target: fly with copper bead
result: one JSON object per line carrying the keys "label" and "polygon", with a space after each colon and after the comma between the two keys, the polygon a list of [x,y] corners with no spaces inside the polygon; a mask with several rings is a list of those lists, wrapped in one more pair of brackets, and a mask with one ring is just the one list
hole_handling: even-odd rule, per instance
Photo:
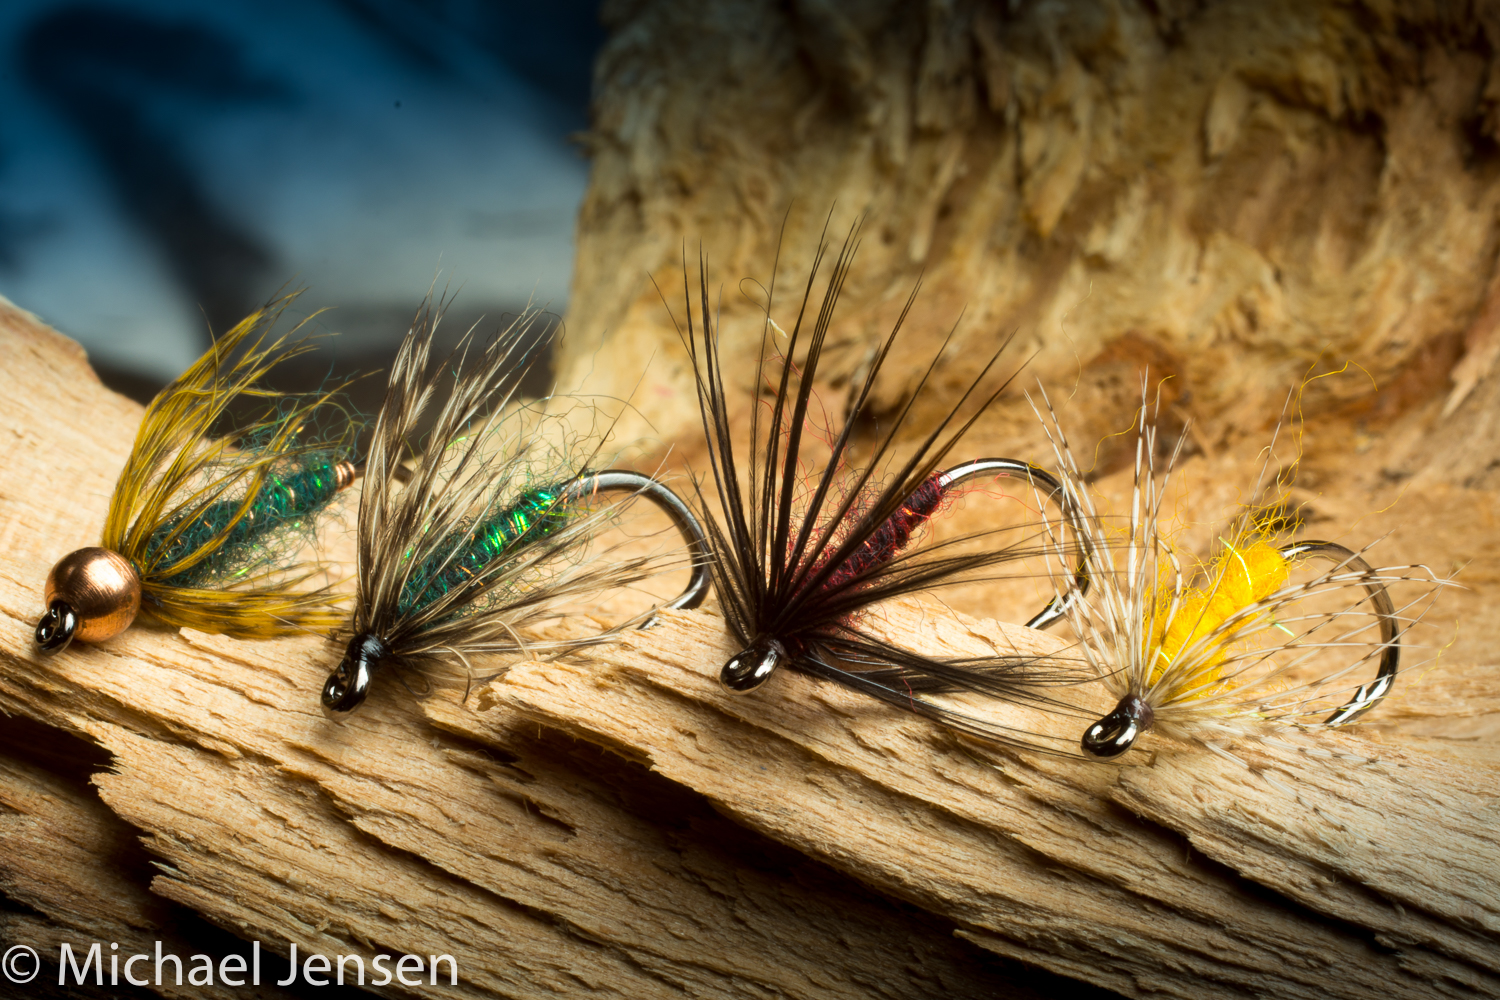
{"label": "fly with copper bead", "polygon": [[217,340],[210,350],[148,405],[131,453],[112,494],[100,543],[65,555],[48,574],[44,594],[45,611],[35,632],[42,653],[58,653],[72,642],[99,643],[119,635],[143,612],[162,624],[255,639],[290,634],[338,620],[329,588],[310,583],[323,568],[298,556],[309,540],[311,523],[357,475],[351,456],[359,427],[342,404],[339,386],[315,394],[279,394],[260,384],[272,367],[312,348],[292,332],[275,338],[269,332],[292,298],[288,296],[250,315]]}

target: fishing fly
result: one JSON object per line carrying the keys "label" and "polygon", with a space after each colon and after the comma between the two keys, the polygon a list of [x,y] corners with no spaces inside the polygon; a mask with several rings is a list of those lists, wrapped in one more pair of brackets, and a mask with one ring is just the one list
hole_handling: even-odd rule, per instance
{"label": "fishing fly", "polygon": [[[600,498],[642,499],[662,509],[682,537],[692,566],[685,590],[661,607],[690,609],[701,603],[711,586],[703,529],[680,497],[652,477],[631,471],[586,469],[598,450],[581,461],[557,454],[517,394],[520,378],[551,331],[537,335],[537,313],[525,313],[469,360],[466,346],[429,376],[432,337],[442,310],[428,302],[401,344],[374,431],[357,525],[358,590],[345,654],[322,688],[322,704],[329,713],[347,714],[363,703],[380,668],[413,666],[449,656],[469,667],[470,654],[544,650],[556,652],[604,640],[624,628],[653,624],[654,610],[604,632],[579,639],[543,641],[523,638],[524,629],[558,617],[567,600],[641,582],[669,566],[658,554],[618,557],[586,550],[621,504],[598,505]],[[441,383],[452,380],[451,391],[438,413],[410,477],[402,469],[423,414],[433,408]]]}
{"label": "fishing fly", "polygon": [[[259,384],[269,369],[312,348],[306,338],[292,339],[305,323],[275,339],[269,332],[291,299],[285,298],[247,316],[151,401],[111,498],[99,544],[66,554],[49,572],[45,587],[46,610],[35,631],[41,651],[56,654],[75,640],[96,644],[120,634],[144,611],[163,624],[250,638],[270,637],[337,622],[328,587],[307,585],[322,567],[294,559],[308,539],[305,529],[358,474],[351,459],[358,428],[340,402],[339,387],[313,394],[281,394]],[[239,418],[235,411],[249,408],[251,416]]]}
{"label": "fishing fly", "polygon": [[[984,572],[1043,552],[1041,544],[998,537],[1004,529],[975,532],[914,548],[918,532],[973,481],[1014,476],[1048,494],[1058,490],[1059,481],[1040,468],[1009,458],[980,459],[942,468],[959,441],[1010,382],[985,395],[979,388],[998,361],[1003,344],[950,411],[891,475],[881,472],[912,409],[938,364],[934,358],[860,470],[849,461],[857,426],[881,369],[915,301],[915,288],[893,328],[880,344],[826,457],[804,455],[815,382],[835,310],[858,246],[856,227],[834,260],[819,303],[814,293],[828,246],[820,244],[779,364],[768,356],[774,284],[768,295],[755,383],[772,388],[770,401],[752,411],[748,454],[736,450],[705,266],[700,258],[697,319],[684,265],[686,328],[678,328],[692,360],[720,518],[705,516],[719,603],[739,650],[723,666],[718,677],[725,690],[740,694],[756,690],[783,666],[840,684],[966,732],[994,740],[1030,744],[1034,735],[964,714],[925,697],[940,692],[963,691],[1050,705],[1048,690],[1078,678],[1046,657],[933,658],[884,639],[867,626],[866,610],[881,601],[955,583],[999,577]],[[1087,590],[1087,580],[1080,580],[1027,624],[1042,628],[1064,618],[1070,595]],[[710,504],[699,485],[699,504],[706,512]],[[790,360],[806,347],[800,368]],[[822,467],[808,478],[805,466]]]}
{"label": "fishing fly", "polygon": [[[1158,479],[1154,408],[1143,402],[1137,424],[1133,493],[1128,521],[1119,530],[1098,513],[1052,405],[1043,391],[1038,411],[1054,448],[1066,501],[1051,533],[1057,560],[1071,560],[1078,540],[1093,592],[1066,602],[1066,614],[1083,656],[1119,703],[1083,733],[1080,748],[1091,759],[1111,759],[1129,750],[1147,729],[1223,752],[1219,744],[1235,737],[1268,738],[1347,725],[1371,710],[1390,692],[1399,671],[1403,638],[1439,582],[1422,566],[1371,567],[1363,551],[1325,540],[1277,540],[1277,503],[1250,505],[1219,535],[1211,556],[1187,567],[1163,524],[1162,504],[1187,431],[1176,443]],[[1402,583],[1423,584],[1420,595],[1398,608],[1387,588]],[[1260,479],[1265,483],[1275,445],[1274,437]]]}

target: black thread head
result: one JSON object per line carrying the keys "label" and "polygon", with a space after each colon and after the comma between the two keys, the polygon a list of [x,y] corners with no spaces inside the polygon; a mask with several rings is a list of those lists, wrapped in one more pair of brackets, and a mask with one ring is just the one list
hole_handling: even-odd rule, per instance
{"label": "black thread head", "polygon": [[1081,740],[1082,749],[1090,756],[1102,759],[1112,758],[1123,753],[1131,747],[1140,734],[1150,728],[1154,721],[1154,710],[1141,698],[1133,694],[1121,699],[1114,710],[1088,728]]}
{"label": "black thread head", "polygon": [[366,699],[376,667],[391,655],[391,648],[380,638],[370,633],[362,633],[351,639],[344,656],[336,669],[330,674],[322,690],[322,705],[328,713],[347,714],[359,707]]}
{"label": "black thread head", "polygon": [[776,640],[763,637],[758,639],[750,646],[727,661],[721,670],[720,679],[721,686],[730,693],[739,694],[748,693],[762,686],[774,673],[786,657],[785,648]]}

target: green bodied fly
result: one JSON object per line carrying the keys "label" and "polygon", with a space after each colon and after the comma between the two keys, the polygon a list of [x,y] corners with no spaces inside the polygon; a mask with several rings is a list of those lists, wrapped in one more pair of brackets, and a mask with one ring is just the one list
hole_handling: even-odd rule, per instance
{"label": "green bodied fly", "polygon": [[[479,576],[487,567],[507,553],[513,554],[521,548],[552,536],[565,526],[574,511],[564,495],[564,483],[528,490],[476,530],[457,532],[434,549],[426,561],[412,572],[401,591],[397,606],[403,614],[416,611],[440,599],[453,588]],[[450,554],[461,545],[463,549],[456,555]]]}

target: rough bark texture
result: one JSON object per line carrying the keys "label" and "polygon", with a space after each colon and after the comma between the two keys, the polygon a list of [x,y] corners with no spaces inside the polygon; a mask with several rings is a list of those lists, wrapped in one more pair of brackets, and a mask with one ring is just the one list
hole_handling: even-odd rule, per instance
{"label": "rough bark texture", "polygon": [[[606,5],[612,37],[597,66],[592,185],[583,211],[560,381],[605,395],[635,395],[649,449],[705,471],[690,370],[669,310],[682,322],[684,256],[696,291],[699,252],[706,258],[739,413],[748,413],[767,284],[777,280],[778,322],[788,327],[825,222],[835,243],[860,219],[862,242],[825,361],[823,398],[837,409],[919,278],[923,288],[876,395],[877,420],[909,396],[913,374],[953,332],[936,385],[918,402],[911,432],[924,432],[1005,334],[1060,405],[1105,510],[1126,510],[1130,427],[1145,373],[1166,377],[1166,429],[1192,428],[1172,501],[1188,549],[1203,549],[1255,480],[1259,456],[1293,389],[1301,425],[1293,493],[1305,534],[1376,546],[1380,562],[1423,562],[1468,588],[1445,592],[1419,641],[1429,659],[1347,744],[1377,739],[1382,764],[1366,770],[1294,753],[1246,750],[1255,774],[1217,760],[1162,752],[1149,765],[1096,769],[956,751],[950,741],[796,677],[762,699],[728,700],[709,681],[728,650],[711,622],[681,619],[674,634],[700,648],[684,660],[677,644],[604,652],[586,667],[525,667],[484,697],[635,755],[757,829],[953,920],[981,944],[1132,995],[1435,995],[1497,992],[1494,816],[1500,722],[1500,619],[1493,590],[1500,579],[1500,270],[1500,10],[1494,4],[1119,0],[1054,3],[637,0]],[[976,427],[963,451],[1052,461],[1028,405],[1013,394]],[[993,613],[994,595],[963,589],[947,599],[961,611]],[[564,694],[588,680],[610,689],[613,703]],[[971,504],[966,527],[988,516]]]}
{"label": "rough bark texture", "polygon": [[[1429,997],[1500,994],[1500,837],[1493,829],[1500,769],[1494,754],[1455,756],[1451,747],[1415,738],[1341,733],[1285,748],[1237,746],[1241,764],[1200,750],[1159,749],[1122,765],[1093,765],[981,747],[835,687],[787,674],[751,699],[721,692],[711,669],[732,653],[719,620],[696,614],[675,616],[663,634],[630,640],[568,664],[522,664],[480,696],[479,704],[513,707],[542,722],[604,743],[709,796],[726,814],[899,897],[956,921],[962,935],[993,950],[1134,996]],[[965,620],[933,607],[889,610],[886,625],[895,635],[965,655],[1012,643],[1023,651],[1062,645],[1050,636]],[[1329,757],[1327,752],[1380,761],[1371,765]]]}
{"label": "rough bark texture", "polygon": [[[460,970],[460,986],[414,989],[417,994],[449,996],[784,997],[907,997],[1049,994],[1052,978],[998,962],[952,935],[952,923],[887,900],[826,867],[717,816],[701,797],[633,764],[497,708],[479,719],[448,689],[420,704],[395,684],[346,725],[324,719],[316,695],[338,651],[319,637],[255,643],[142,625],[107,643],[40,658],[31,637],[47,569],[60,554],[96,539],[114,477],[130,445],[142,410],[100,386],[75,345],[6,305],[0,308],[0,431],[8,441],[0,525],[0,706],[11,718],[0,753],[0,889],[16,908],[0,922],[4,945],[28,944],[44,954],[46,978],[56,975],[57,946],[118,942],[121,954],[153,953],[156,940],[179,955],[249,953],[246,945],[208,925],[265,945],[264,984],[287,976],[272,954],[297,942],[301,954],[453,954]],[[249,990],[172,989],[166,995],[255,995]],[[264,998],[289,995],[263,986]]]}
{"label": "rough bark texture", "polygon": [[[1494,365],[1500,354],[1500,223],[1500,9],[1491,3],[1385,3],[1378,0],[1082,0],[1066,3],[715,0],[709,4],[619,0],[604,7],[613,34],[596,67],[592,183],[580,218],[578,258],[559,373],[563,384],[621,396],[631,393],[658,439],[693,453],[694,401],[685,357],[651,277],[681,320],[682,260],[703,250],[722,303],[728,356],[749,359],[760,334],[758,304],[779,246],[779,321],[787,325],[826,218],[836,240],[860,217],[864,236],[826,368],[832,392],[861,370],[919,277],[924,285],[876,407],[887,410],[909,390],[913,369],[955,331],[929,410],[943,405],[1005,333],[1017,332],[1016,360],[1038,351],[1027,372],[1070,396],[1088,444],[1130,424],[1142,366],[1167,376],[1177,418],[1194,417],[1197,447],[1213,450],[1265,432],[1292,387],[1314,372],[1348,371],[1309,385],[1303,412],[1335,426],[1307,443],[1314,454],[1368,453],[1362,472],[1469,486],[1497,484]],[[1028,407],[1013,397],[974,433],[976,442],[1035,452],[1040,442]],[[730,380],[747,393],[751,371],[740,364]],[[1124,457],[1106,448],[1099,458],[1106,472]]]}
{"label": "rough bark texture", "polygon": [[[522,664],[464,704],[449,690],[417,703],[394,686],[343,727],[322,719],[315,694],[335,652],[317,638],[257,644],[143,627],[100,647],[40,660],[29,640],[48,566],[94,537],[141,411],[100,387],[75,347],[10,309],[0,315],[0,434],[8,441],[0,499],[0,708],[24,720],[0,746],[0,873],[5,941],[99,940],[221,955],[240,947],[231,936],[328,953],[453,953],[463,973],[453,996],[792,997],[1059,995],[1081,989],[1002,961],[1011,958],[1131,996],[1500,996],[1500,665],[1500,378],[1500,277],[1496,271],[1500,79],[1488,5],[1158,0],[1021,4],[642,1],[607,5],[612,38],[599,63],[592,188],[583,212],[562,384],[635,400],[620,437],[677,460],[702,456],[687,363],[650,275],[680,313],[681,257],[702,245],[723,298],[726,351],[747,360],[759,338],[757,290],[781,245],[778,300],[790,307],[831,207],[836,236],[862,215],[864,240],[829,355],[824,399],[839,401],[920,274],[926,285],[876,401],[885,414],[910,391],[909,374],[958,323],[940,381],[915,411],[921,430],[1006,332],[1064,406],[1076,444],[1094,451],[1100,505],[1117,509],[1129,492],[1124,450],[1108,436],[1130,424],[1144,367],[1167,376],[1171,420],[1193,432],[1172,502],[1191,549],[1242,499],[1289,389],[1307,383],[1296,490],[1305,532],[1361,545],[1380,537],[1379,558],[1459,573],[1421,635],[1427,661],[1359,728],[1298,748],[1240,747],[1241,764],[1156,741],[1121,766],[1091,766],[986,748],[838,690],[786,675],[752,698],[730,699],[712,681],[727,644],[712,612],[672,616],[662,629],[564,661]],[[883,612],[890,632],[931,651],[1055,641],[963,616],[1014,596],[964,588],[944,607],[903,604]],[[1014,397],[977,428],[966,450],[1049,460],[1029,407]],[[753,386],[746,366],[729,369],[744,413]],[[932,529],[982,522],[976,501]]]}
{"label": "rough bark texture", "polygon": [[[316,637],[256,643],[141,626],[106,644],[38,658],[29,637],[51,558],[92,538],[140,411],[99,386],[72,345],[10,310],[1,315],[0,425],[9,435],[0,586],[0,705],[14,717],[0,753],[0,884],[18,909],[4,918],[5,939],[46,950],[64,941],[218,956],[245,948],[208,924],[282,952],[454,954],[461,986],[413,990],[430,995],[906,997],[1075,994],[1080,990],[981,956],[980,948],[1129,995],[1444,996],[1500,994],[1500,837],[1496,833],[1495,671],[1445,658],[1381,709],[1378,724],[1298,749],[1240,748],[1253,771],[1206,753],[1157,746],[1120,768],[1032,757],[963,742],[918,719],[793,675],[751,698],[728,698],[712,678],[728,651],[720,620],[709,612],[673,616],[662,628],[566,661],[521,664],[465,703],[449,689],[418,703],[392,684],[343,726],[324,720],[314,698],[336,650]],[[888,607],[879,619],[892,635],[925,649],[1052,648],[1057,638],[917,604]],[[1453,721],[1470,725],[1467,741],[1423,737],[1424,726],[1451,738]],[[1311,755],[1318,745],[1376,765]]]}

